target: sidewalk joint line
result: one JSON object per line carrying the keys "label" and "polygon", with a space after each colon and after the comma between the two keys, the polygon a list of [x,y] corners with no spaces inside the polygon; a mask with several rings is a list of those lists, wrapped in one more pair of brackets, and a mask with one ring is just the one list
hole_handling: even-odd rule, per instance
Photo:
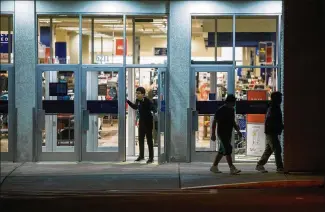
{"label": "sidewalk joint line", "polygon": [[9,174],[5,176],[3,180],[0,185],[0,189],[1,188],[7,178],[8,177],[17,169],[24,165],[26,162],[21,163],[19,166],[18,166],[14,168],[10,173],[9,171]]}

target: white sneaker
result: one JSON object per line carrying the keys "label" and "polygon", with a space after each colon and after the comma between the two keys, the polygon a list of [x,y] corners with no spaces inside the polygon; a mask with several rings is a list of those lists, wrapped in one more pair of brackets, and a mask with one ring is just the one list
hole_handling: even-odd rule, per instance
{"label": "white sneaker", "polygon": [[268,171],[264,168],[265,167],[261,165],[257,165],[256,168],[256,170],[262,173],[267,173]]}
{"label": "white sneaker", "polygon": [[212,166],[210,169],[211,172],[216,173],[222,173],[218,168],[218,166]]}
{"label": "white sneaker", "polygon": [[230,168],[230,174],[235,175],[240,173],[242,171],[238,169],[234,166]]}

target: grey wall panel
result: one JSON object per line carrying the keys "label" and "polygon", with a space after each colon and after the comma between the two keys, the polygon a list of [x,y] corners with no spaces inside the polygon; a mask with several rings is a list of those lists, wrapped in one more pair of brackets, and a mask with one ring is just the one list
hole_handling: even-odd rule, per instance
{"label": "grey wall panel", "polygon": [[183,5],[187,8],[183,8],[192,14],[198,13],[207,14],[227,14],[240,13],[244,14],[248,13],[265,14],[267,13],[272,14],[278,14],[282,13],[282,1],[190,1]]}
{"label": "grey wall panel", "polygon": [[166,3],[163,1],[147,1],[143,2],[137,1],[36,1],[36,10],[38,13],[55,12],[68,13],[72,12],[87,13],[143,13],[141,14],[148,13],[166,13]]}
{"label": "grey wall panel", "polygon": [[35,87],[35,42],[36,38],[35,31],[35,18],[34,1],[15,1],[15,54],[15,89],[16,93],[15,97],[15,101],[17,109],[17,154],[16,161],[31,161],[33,157],[33,115],[32,111],[35,106],[35,98],[36,94]]}
{"label": "grey wall panel", "polygon": [[0,11],[3,12],[13,12],[14,10],[14,2],[13,0],[11,1],[0,1]]}

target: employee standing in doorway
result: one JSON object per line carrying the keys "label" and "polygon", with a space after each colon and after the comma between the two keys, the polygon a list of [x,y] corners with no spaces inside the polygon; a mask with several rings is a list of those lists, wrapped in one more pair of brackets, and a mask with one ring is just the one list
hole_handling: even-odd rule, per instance
{"label": "employee standing in doorway", "polygon": [[134,103],[130,102],[132,101],[127,100],[128,105],[135,110],[137,110],[139,117],[139,152],[140,152],[139,156],[136,160],[136,162],[138,162],[144,160],[144,139],[146,136],[149,152],[149,158],[147,162],[149,165],[149,163],[153,163],[154,159],[153,140],[152,134],[153,128],[153,116],[152,112],[156,114],[156,109],[151,101],[146,97],[145,96],[145,89],[142,87],[138,87],[136,90],[136,102]]}
{"label": "employee standing in doorway", "polygon": [[267,172],[264,167],[272,153],[274,152],[275,156],[275,160],[277,168],[278,173],[284,173],[282,157],[282,151],[280,142],[279,137],[282,133],[284,127],[282,119],[282,112],[280,106],[282,102],[282,92],[273,92],[271,95],[271,102],[266,115],[265,125],[266,143],[266,147],[264,152],[261,158],[257,164],[256,169],[258,171],[265,173]]}
{"label": "employee standing in doorway", "polygon": [[231,94],[226,97],[226,103],[217,110],[215,114],[212,126],[211,140],[216,142],[216,137],[215,133],[216,129],[216,126],[218,123],[217,134],[220,141],[220,147],[212,167],[211,167],[210,171],[216,173],[221,173],[218,168],[218,165],[221,160],[223,156],[225,156],[230,169],[230,174],[237,174],[241,172],[241,170],[238,170],[233,164],[231,155],[232,153],[231,139],[232,137],[233,127],[237,131],[240,137],[242,137],[242,135],[237,124],[235,120],[235,112],[234,108],[236,103],[236,99],[234,95]]}

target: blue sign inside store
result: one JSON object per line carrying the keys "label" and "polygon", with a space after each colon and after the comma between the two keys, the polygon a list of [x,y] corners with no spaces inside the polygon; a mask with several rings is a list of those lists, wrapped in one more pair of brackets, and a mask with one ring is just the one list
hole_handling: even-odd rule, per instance
{"label": "blue sign inside store", "polygon": [[0,41],[0,53],[8,53],[9,51],[9,41],[10,39],[11,50],[12,48],[12,34],[8,35],[9,34],[1,34]]}

